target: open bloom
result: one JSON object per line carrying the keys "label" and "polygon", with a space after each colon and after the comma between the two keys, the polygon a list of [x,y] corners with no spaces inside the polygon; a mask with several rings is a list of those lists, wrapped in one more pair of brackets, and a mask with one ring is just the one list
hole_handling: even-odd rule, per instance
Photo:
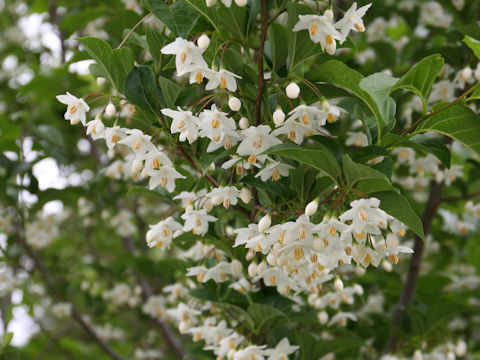
{"label": "open bloom", "polygon": [[322,16],[316,15],[299,15],[299,20],[293,29],[293,31],[296,31],[308,29],[311,40],[315,43],[320,43],[322,50],[326,50],[330,55],[334,55],[336,48],[336,44],[335,40],[341,40],[341,35],[335,28],[331,22],[323,15]]}
{"label": "open bloom", "polygon": [[76,97],[68,92],[67,91],[66,95],[60,95],[56,96],[57,100],[62,103],[67,105],[67,110],[64,115],[65,120],[69,120],[72,125],[78,124],[80,121],[85,127],[86,123],[86,112],[90,110],[89,105],[82,99]]}
{"label": "open bloom", "polygon": [[141,130],[135,129],[129,129],[124,132],[129,135],[123,139],[118,142],[121,144],[126,145],[131,147],[136,156],[136,160],[144,160],[148,151],[156,151],[155,147],[151,141],[151,135],[145,135]]}
{"label": "open bloom", "polygon": [[165,249],[169,247],[172,241],[173,237],[173,233],[177,230],[182,229],[182,225],[175,221],[171,216],[166,219],[161,221],[155,225],[150,225],[150,229],[146,235],[147,245],[150,247],[159,247]]}
{"label": "open bloom", "polygon": [[213,216],[207,214],[207,212],[204,208],[200,210],[193,210],[187,211],[180,217],[185,220],[183,231],[191,231],[197,235],[204,235],[208,230],[208,223],[212,222],[217,220],[217,218]]}
{"label": "open bloom", "polygon": [[95,140],[100,139],[105,137],[105,127],[101,119],[97,116],[94,120],[89,121],[87,124],[86,134],[91,136],[93,140]]}
{"label": "open bloom", "polygon": [[187,178],[181,174],[173,167],[165,165],[157,169],[153,168],[147,169],[145,173],[150,177],[149,185],[150,191],[159,185],[166,188],[168,192],[173,192],[175,188],[175,180],[179,178],[183,179]]}
{"label": "open bloom", "polygon": [[235,78],[241,78],[241,77],[231,72],[221,68],[218,72],[211,71],[205,75],[209,80],[205,87],[205,90],[212,90],[218,87],[229,90],[231,92],[235,92],[237,89],[237,84]]}
{"label": "open bloom", "polygon": [[245,137],[238,147],[237,152],[240,155],[250,155],[248,161],[251,163],[255,163],[257,158],[261,161],[264,161],[266,159],[267,155],[258,156],[262,152],[275,145],[281,144],[281,141],[274,136],[270,134],[271,128],[267,125],[261,125],[256,127],[254,126],[249,127],[248,129],[242,130],[242,133]]}
{"label": "open bloom", "polygon": [[361,32],[365,31],[364,24],[362,18],[366,13],[372,4],[371,3],[361,7],[357,11],[357,3],[355,2],[345,14],[343,18],[334,24],[334,28],[340,29],[341,36],[340,43],[342,44],[346,39],[348,35],[351,30]]}
{"label": "open bloom", "polygon": [[[386,227],[387,223],[387,215],[383,210],[379,209],[380,201],[375,198],[365,199],[355,200],[350,203],[351,208],[338,218],[342,221],[346,221],[351,220],[354,231],[358,234],[365,234],[365,232],[374,233],[373,231],[379,227]],[[373,229],[369,229],[369,225],[372,226]]]}
{"label": "open bloom", "polygon": [[256,177],[260,177],[262,181],[266,181],[270,178],[275,181],[279,180],[283,176],[288,176],[289,170],[294,168],[293,166],[279,162],[273,160],[267,157],[268,165],[254,176]]}
{"label": "open bloom", "polygon": [[161,53],[164,54],[176,55],[175,61],[176,65],[177,73],[184,73],[185,67],[193,64],[205,67],[208,67],[202,55],[202,49],[198,48],[194,43],[178,37],[174,42],[169,44],[165,46],[161,49]]}
{"label": "open bloom", "polygon": [[179,106],[177,111],[166,108],[161,110],[162,114],[172,118],[173,120],[171,124],[170,131],[172,134],[176,133],[180,133],[179,140],[184,141],[187,139],[190,143],[194,142],[198,137],[198,129],[199,121],[197,117],[193,115],[191,111],[183,111]]}
{"label": "open bloom", "polygon": [[281,360],[288,359],[288,356],[292,354],[297,350],[299,349],[299,346],[293,346],[289,344],[288,338],[283,338],[276,346],[274,349],[269,349],[265,350],[265,355],[269,356],[268,357],[268,360]]}

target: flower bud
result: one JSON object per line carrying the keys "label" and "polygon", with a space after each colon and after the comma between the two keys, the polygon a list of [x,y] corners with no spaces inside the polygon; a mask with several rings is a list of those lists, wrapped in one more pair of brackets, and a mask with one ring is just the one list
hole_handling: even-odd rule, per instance
{"label": "flower bud", "polygon": [[258,264],[257,271],[259,275],[261,274],[266,270],[267,266],[265,261],[262,261],[259,265]]}
{"label": "flower bud", "polygon": [[215,6],[217,1],[215,0],[206,0],[206,5],[207,7],[211,7]]}
{"label": "flower bud", "polygon": [[239,121],[239,125],[240,129],[242,129],[243,130],[248,128],[249,126],[249,122],[247,118],[246,117],[242,117]]}
{"label": "flower bud", "polygon": [[109,102],[105,109],[105,114],[107,117],[111,117],[116,113],[116,109],[113,103],[111,102]]}
{"label": "flower bud", "polygon": [[336,278],[334,282],[334,286],[336,290],[340,292],[341,291],[343,291],[344,287],[343,281],[339,278]]}
{"label": "flower bud", "polygon": [[457,356],[465,356],[467,351],[467,345],[464,340],[459,340],[456,345],[455,348],[455,352]]}
{"label": "flower bud", "polygon": [[258,224],[258,228],[260,232],[263,232],[270,227],[271,223],[271,218],[270,214],[268,214],[261,218]]}
{"label": "flower bud", "polygon": [[228,103],[229,107],[232,111],[239,111],[241,107],[241,100],[236,97],[231,96],[229,99]]}
{"label": "flower bud", "polygon": [[132,163],[131,168],[132,173],[135,174],[139,173],[142,170],[143,166],[143,162],[139,160],[135,159]]}
{"label": "flower bud", "polygon": [[282,109],[278,106],[274,112],[273,115],[273,119],[275,126],[279,127],[278,126],[282,125],[285,119],[285,114]]}
{"label": "flower bud", "polygon": [[329,317],[327,312],[325,311],[321,311],[323,312],[319,312],[317,316],[318,316],[318,319],[321,324],[326,324],[328,321]]}
{"label": "flower bud", "polygon": [[286,88],[286,93],[288,97],[292,99],[296,99],[299,95],[300,93],[300,89],[298,85],[296,83],[292,82]]}
{"label": "flower bud", "polygon": [[181,321],[179,325],[179,332],[182,334],[186,334],[189,329],[190,329],[190,325],[185,321]]}
{"label": "flower bud", "polygon": [[361,295],[359,296],[363,295],[364,291],[362,286],[358,284],[355,284],[353,287],[354,290],[356,294]]}
{"label": "flower bud", "polygon": [[305,209],[305,215],[310,216],[314,215],[316,212],[318,208],[318,202],[316,199],[307,204],[307,205]]}
{"label": "flower bud", "polygon": [[332,9],[327,9],[324,13],[325,19],[330,22],[332,22],[334,15]]}
{"label": "flower bud", "polygon": [[70,123],[71,125],[75,125],[79,123],[80,121],[81,120],[77,117],[70,119]]}
{"label": "flower bud", "polygon": [[393,269],[393,265],[388,261],[384,260],[383,262],[382,260],[382,268],[387,272],[391,272]]}
{"label": "flower bud", "polygon": [[362,276],[366,273],[366,269],[362,267],[358,266],[355,269],[355,274],[358,276]]}
{"label": "flower bud", "polygon": [[465,82],[469,82],[473,74],[473,73],[472,69],[468,66],[466,67],[460,71],[459,75],[462,81],[463,80]]}
{"label": "flower bud", "polygon": [[208,36],[204,34],[202,34],[197,40],[197,44],[199,48],[203,50],[207,48],[208,48],[209,44],[210,44],[210,40]]}
{"label": "flower bud", "polygon": [[242,201],[246,204],[248,204],[251,200],[252,195],[251,192],[249,188],[242,188],[242,190],[240,192],[240,197]]}
{"label": "flower bud", "polygon": [[237,260],[233,260],[231,264],[232,274],[237,276],[241,274],[243,269],[242,263],[241,262]]}
{"label": "flower bud", "polygon": [[240,7],[242,7],[246,6],[247,2],[247,0],[235,0],[235,4]]}
{"label": "flower bud", "polygon": [[413,356],[412,360],[423,360],[423,355],[421,351],[420,350],[416,350],[413,355]]}
{"label": "flower bud", "polygon": [[269,265],[273,266],[277,265],[277,260],[276,256],[272,253],[270,253],[268,254],[266,259]]}
{"label": "flower bud", "polygon": [[255,277],[258,273],[258,267],[256,263],[251,263],[248,267],[248,269],[247,270],[250,277]]}

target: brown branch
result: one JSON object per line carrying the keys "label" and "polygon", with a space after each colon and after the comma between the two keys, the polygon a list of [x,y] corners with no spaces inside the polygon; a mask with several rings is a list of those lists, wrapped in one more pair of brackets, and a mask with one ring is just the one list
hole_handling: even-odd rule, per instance
{"label": "brown branch", "polygon": [[[415,293],[420,271],[421,263],[425,245],[424,241],[417,235],[415,239],[414,250],[410,263],[406,281],[403,288],[400,298],[394,313],[391,327],[390,336],[384,349],[383,353],[386,354],[397,346],[399,339],[397,332],[402,318],[407,308],[411,303]],[[430,191],[428,199],[422,219],[423,230],[426,237],[430,232],[433,220],[440,202],[442,185],[433,180],[430,185]]]}
{"label": "brown branch", "polygon": [[471,194],[467,194],[463,196],[451,197],[445,197],[440,199],[440,202],[454,202],[472,199],[480,196],[480,191]]}
{"label": "brown branch", "polygon": [[263,63],[264,51],[264,47],[268,28],[267,15],[266,4],[266,0],[260,0],[261,24],[261,33],[259,46],[258,51],[258,58],[257,62],[258,68],[258,89],[257,96],[255,104],[256,124],[257,126],[260,125],[261,115],[261,109],[263,93],[264,88],[265,84]]}

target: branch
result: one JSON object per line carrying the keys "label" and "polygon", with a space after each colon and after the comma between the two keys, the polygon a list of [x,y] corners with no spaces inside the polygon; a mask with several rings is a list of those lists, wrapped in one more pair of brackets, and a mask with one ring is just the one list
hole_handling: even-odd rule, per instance
{"label": "branch", "polygon": [[259,46],[258,51],[258,90],[255,105],[256,123],[257,127],[260,123],[261,117],[261,109],[263,92],[265,83],[264,74],[263,62],[264,52],[264,47],[266,39],[268,24],[267,19],[266,0],[260,0],[261,24],[261,33]]}
{"label": "branch", "polygon": [[[393,316],[392,324],[389,338],[383,352],[385,355],[397,346],[399,339],[396,333],[400,324],[400,321],[404,314],[407,308],[412,302],[415,292],[420,272],[420,268],[425,245],[424,241],[418,236],[415,237],[414,252],[411,259],[407,277],[398,303]],[[432,223],[436,213],[436,211],[440,203],[442,185],[433,180],[430,185],[430,192],[424,213],[422,219],[424,234],[427,235],[430,233]]]}
{"label": "branch", "polygon": [[123,46],[126,41],[130,36],[136,29],[140,24],[141,24],[148,18],[153,14],[151,13],[145,16],[136,24],[135,25],[127,34],[120,44],[118,45],[117,49],[119,49]]}

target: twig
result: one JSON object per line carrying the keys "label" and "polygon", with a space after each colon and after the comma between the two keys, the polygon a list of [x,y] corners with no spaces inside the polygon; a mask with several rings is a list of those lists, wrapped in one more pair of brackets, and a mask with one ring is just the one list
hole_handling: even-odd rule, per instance
{"label": "twig", "polygon": [[461,95],[451,102],[432,112],[428,113],[421,117],[413,124],[400,135],[404,136],[407,135],[411,130],[415,128],[418,124],[429,117],[430,117],[437,114],[458,103],[480,86],[480,82],[476,83],[473,87],[461,94]]}
{"label": "twig", "polygon": [[454,202],[472,199],[476,197],[480,196],[480,191],[471,194],[463,195],[465,196],[449,197],[445,197],[440,199],[440,202]]}
{"label": "twig", "polygon": [[261,109],[263,93],[265,83],[264,74],[263,62],[264,52],[264,46],[265,44],[268,26],[266,4],[266,0],[260,0],[261,22],[261,30],[260,43],[259,43],[257,63],[258,67],[258,89],[257,96],[255,104],[256,124],[257,126],[260,125],[261,115]]}
{"label": "twig", "polygon": [[[391,327],[390,336],[384,349],[383,354],[386,354],[396,347],[399,340],[398,336],[396,333],[400,324],[400,322],[407,308],[411,303],[415,293],[420,271],[421,262],[425,245],[423,240],[417,235],[415,239],[414,250],[410,263],[407,278],[403,288],[402,293],[394,313]],[[425,210],[422,218],[423,230],[425,235],[429,234],[433,220],[440,202],[442,185],[433,180],[430,185],[430,191]]]}
{"label": "twig", "polygon": [[130,30],[122,41],[118,46],[117,49],[121,48],[124,44],[126,41],[130,36],[136,29],[139,25],[145,21],[146,19],[152,15],[152,13],[150,13],[145,16]]}

